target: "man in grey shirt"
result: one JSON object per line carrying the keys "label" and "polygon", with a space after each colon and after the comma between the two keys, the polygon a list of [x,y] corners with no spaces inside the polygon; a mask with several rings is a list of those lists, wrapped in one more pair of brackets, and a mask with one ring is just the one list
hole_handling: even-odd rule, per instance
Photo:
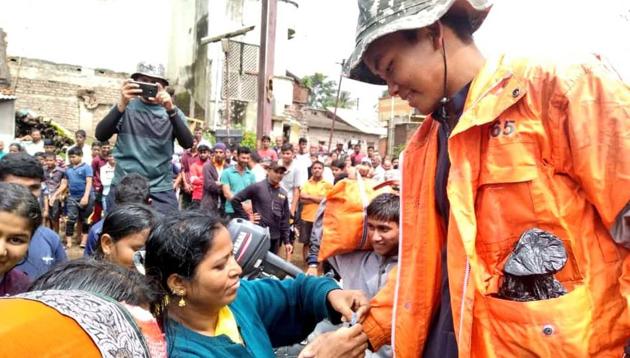
{"label": "man in grey shirt", "polygon": [[[400,200],[398,194],[388,193],[378,195],[372,200],[366,209],[367,217],[367,235],[372,251],[357,251],[338,255],[328,258],[329,263],[341,279],[342,289],[360,290],[364,292],[368,298],[375,297],[387,281],[390,271],[397,266],[398,260],[399,225]],[[392,357],[392,351],[391,346],[385,345],[373,352],[366,352],[366,357]],[[315,274],[310,269],[308,274]],[[339,225],[344,225],[340,221]]]}

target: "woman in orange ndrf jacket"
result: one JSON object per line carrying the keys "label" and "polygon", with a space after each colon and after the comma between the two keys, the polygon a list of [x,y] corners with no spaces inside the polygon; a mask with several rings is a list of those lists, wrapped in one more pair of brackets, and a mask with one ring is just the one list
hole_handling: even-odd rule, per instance
{"label": "woman in orange ndrf jacket", "polygon": [[[622,218],[629,215],[630,190],[630,89],[597,57],[568,61],[553,61],[503,57],[486,61],[471,38],[491,7],[488,0],[416,0],[380,2],[359,0],[360,13],[356,47],[346,66],[348,77],[365,82],[388,85],[390,94],[399,96],[428,117],[409,141],[402,155],[401,236],[398,273],[394,304],[392,339],[397,357],[554,357],[622,356],[624,343],[630,336],[630,268],[628,228]],[[503,280],[503,265],[523,232],[536,227],[555,234],[562,240],[568,256],[566,265],[555,276],[569,292],[558,298],[526,302],[511,301],[495,297]]]}

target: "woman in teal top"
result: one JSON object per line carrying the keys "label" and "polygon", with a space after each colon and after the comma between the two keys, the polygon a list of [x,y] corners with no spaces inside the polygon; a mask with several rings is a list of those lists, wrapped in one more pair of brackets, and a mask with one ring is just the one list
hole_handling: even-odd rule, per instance
{"label": "woman in teal top", "polygon": [[[192,212],[185,212],[166,219],[153,229],[146,244],[145,268],[148,276],[158,281],[165,292],[164,300],[156,306],[167,340],[169,357],[274,357],[273,347],[290,345],[304,340],[318,322],[325,318],[337,323],[342,313],[348,320],[354,310],[359,317],[368,309],[368,301],[360,291],[344,291],[331,279],[302,276],[285,280],[263,279],[251,281],[239,280],[241,270],[232,253],[232,242],[227,230],[218,217]],[[365,342],[357,342],[364,348]]]}

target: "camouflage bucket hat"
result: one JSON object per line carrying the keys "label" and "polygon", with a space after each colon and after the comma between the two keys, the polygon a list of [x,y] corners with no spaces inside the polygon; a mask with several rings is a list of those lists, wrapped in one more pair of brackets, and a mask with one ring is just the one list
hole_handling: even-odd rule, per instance
{"label": "camouflage bucket hat", "polygon": [[452,7],[469,15],[473,31],[477,30],[485,18],[492,4],[492,0],[358,0],[359,10],[355,48],[344,67],[344,74],[349,78],[363,82],[382,85],[386,83],[382,79],[371,72],[362,60],[362,56],[369,45],[378,38],[398,31],[421,28],[431,25],[441,18]]}
{"label": "camouflage bucket hat", "polygon": [[164,65],[145,62],[138,62],[136,70],[131,76],[134,80],[137,76],[142,75],[163,80],[168,87],[168,81],[166,78]]}

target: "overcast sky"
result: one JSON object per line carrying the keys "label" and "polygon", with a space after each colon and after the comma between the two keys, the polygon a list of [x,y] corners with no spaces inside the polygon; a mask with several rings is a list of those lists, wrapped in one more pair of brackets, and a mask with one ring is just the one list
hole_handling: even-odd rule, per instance
{"label": "overcast sky", "polygon": [[102,68],[127,72],[132,72],[137,62],[144,60],[166,62],[168,34],[170,30],[170,0],[0,0],[2,4],[0,15],[0,26],[7,32],[8,52],[9,56],[21,56],[48,60],[54,62],[78,65],[94,68]]}
{"label": "overcast sky", "polygon": [[[8,54],[46,59],[50,61],[131,72],[138,60],[151,59],[166,62],[171,0],[11,0],[0,10],[0,26],[8,32]],[[544,53],[549,51],[559,53],[596,51],[605,55],[628,82],[630,74],[630,1],[614,0],[532,0],[522,1],[498,0],[476,36],[477,42],[484,53],[489,56],[503,52]],[[290,55],[295,59],[289,69],[301,77],[319,71],[338,81],[341,60],[348,57],[353,48],[358,9],[355,0],[298,0],[297,34],[292,42],[294,50]],[[367,85],[344,79],[343,88],[359,98],[362,110],[371,110],[385,87]]]}
{"label": "overcast sky", "polygon": [[[484,23],[475,35],[479,47],[487,57],[503,53],[543,54],[550,52],[562,54],[598,52],[605,55],[615,66],[628,83],[630,79],[630,1],[610,0],[587,1],[583,0],[532,0],[522,1],[498,0],[495,4]],[[355,0],[302,0],[300,4],[300,17],[298,24],[296,40],[299,58],[295,61],[295,73],[304,75],[319,71],[337,79],[340,68],[337,62],[349,56],[353,48],[358,9]],[[343,89],[351,91],[353,95],[361,98],[363,110],[370,108],[386,87],[363,84],[344,78]]]}

